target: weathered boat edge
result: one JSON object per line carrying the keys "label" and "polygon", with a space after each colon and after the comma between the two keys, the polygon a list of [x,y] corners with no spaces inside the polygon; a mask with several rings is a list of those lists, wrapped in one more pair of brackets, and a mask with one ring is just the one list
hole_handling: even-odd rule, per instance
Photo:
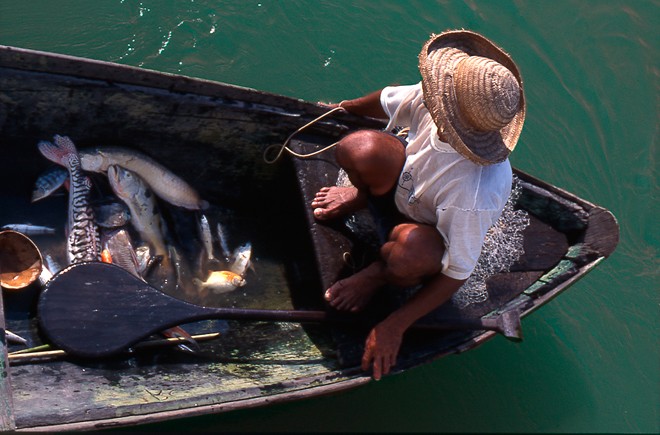
{"label": "weathered boat edge", "polygon": [[160,422],[173,419],[190,418],[205,415],[222,413],[242,409],[256,408],[274,404],[280,404],[325,395],[330,395],[356,388],[371,381],[370,377],[366,375],[360,375],[355,378],[336,382],[331,384],[310,386],[286,393],[211,405],[207,405],[191,408],[160,412],[153,414],[126,416],[103,420],[96,420],[54,425],[29,427],[15,429],[16,432],[54,432],[99,430],[133,426]]}
{"label": "weathered boat edge", "polygon": [[618,221],[612,212],[605,208],[595,204],[564,189],[546,182],[523,171],[514,167],[515,174],[521,179],[529,182],[561,197],[580,205],[589,213],[588,220],[587,233],[585,236],[585,244],[589,244],[590,247],[601,256],[605,258],[612,254],[618,245],[620,232]]}
{"label": "weathered boat edge", "polygon": [[[294,112],[307,113],[311,119],[326,113],[328,109],[319,104],[292,97],[207,79],[176,74],[111,62],[56,53],[10,46],[0,45],[0,67],[50,74],[68,75],[80,78],[105,81],[110,83],[117,82],[125,85],[142,86],[180,94],[198,94],[213,98],[232,99],[246,101],[255,105],[276,106]],[[381,124],[379,120],[352,115],[346,112],[342,112],[333,117],[337,120],[348,120],[353,123],[362,124],[366,127],[374,127]]]}
{"label": "weathered boat edge", "polygon": [[[58,74],[110,81],[116,80],[122,83],[161,89],[181,93],[190,92],[194,93],[204,86],[206,92],[212,88],[222,89],[224,96],[226,91],[232,89],[239,93],[249,90],[252,95],[267,96],[275,96],[264,91],[217,82],[200,78],[196,78],[117,63],[56,53],[3,45],[0,45],[0,66],[9,67],[15,69],[54,74]],[[290,103],[309,104],[307,102],[289,97]]]}
{"label": "weathered boat edge", "polygon": [[[11,383],[11,379],[9,369],[7,346],[5,328],[6,323],[5,321],[3,297],[0,293],[0,431],[10,431],[16,429],[14,418],[13,404]],[[0,289],[0,292],[4,290]]]}

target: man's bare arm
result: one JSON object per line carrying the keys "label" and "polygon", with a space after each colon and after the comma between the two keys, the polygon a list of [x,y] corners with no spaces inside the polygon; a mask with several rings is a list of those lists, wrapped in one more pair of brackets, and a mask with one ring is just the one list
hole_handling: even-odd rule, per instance
{"label": "man's bare arm", "polygon": [[345,100],[338,104],[350,113],[358,115],[371,117],[381,119],[385,119],[388,117],[381,105],[380,101],[380,97],[382,90],[378,90],[359,98],[349,100]]}
{"label": "man's bare arm", "polygon": [[456,280],[440,273],[434,277],[426,284],[400,308],[391,314],[371,331],[367,339],[365,350],[362,361],[362,368],[368,371],[369,365],[373,367],[373,376],[377,381],[383,375],[389,373],[391,367],[395,365],[404,332],[419,319],[432,311],[450,299],[453,294],[461,287],[465,280]]}

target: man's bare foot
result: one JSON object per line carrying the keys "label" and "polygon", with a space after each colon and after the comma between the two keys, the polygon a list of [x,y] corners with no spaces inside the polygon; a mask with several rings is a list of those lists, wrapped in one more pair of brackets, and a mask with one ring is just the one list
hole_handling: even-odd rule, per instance
{"label": "man's bare foot", "polygon": [[366,205],[366,196],[360,192],[354,187],[341,187],[333,186],[331,187],[322,187],[316,194],[311,204],[314,209],[314,216],[320,220],[326,220],[347,215],[356,211]]}
{"label": "man's bare foot", "polygon": [[336,282],[325,292],[324,297],[333,308],[343,311],[357,312],[364,309],[373,296],[385,283],[382,270],[383,266],[380,262],[374,262],[366,268],[347,278]]}

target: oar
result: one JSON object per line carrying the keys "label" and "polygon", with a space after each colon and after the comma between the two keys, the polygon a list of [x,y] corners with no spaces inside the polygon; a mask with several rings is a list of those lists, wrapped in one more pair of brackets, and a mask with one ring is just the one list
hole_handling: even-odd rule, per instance
{"label": "oar", "polygon": [[[309,323],[335,321],[356,321],[356,317],[337,316],[323,311],[237,309],[202,307],[169,296],[150,286],[121,268],[112,264],[92,262],[73,265],[62,271],[48,282],[39,299],[38,308],[40,326],[53,343],[71,355],[90,358],[108,356],[122,351],[150,335],[176,325],[204,319],[247,320]],[[515,312],[497,318],[455,321],[424,327],[445,330],[465,329],[478,330],[494,330],[514,340],[521,340],[519,315]]]}

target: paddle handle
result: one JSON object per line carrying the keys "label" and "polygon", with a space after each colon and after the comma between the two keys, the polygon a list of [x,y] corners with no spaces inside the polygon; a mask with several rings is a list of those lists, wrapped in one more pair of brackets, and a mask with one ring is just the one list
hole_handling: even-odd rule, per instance
{"label": "paddle handle", "polygon": [[[150,335],[173,326],[198,320],[211,319],[314,323],[336,322],[371,326],[374,320],[358,315],[345,315],[335,312],[303,310],[259,310],[255,309],[202,307],[169,296],[152,287],[115,265],[97,262],[71,265],[50,280],[40,295],[38,306],[39,322],[42,329],[55,345],[74,355],[85,357],[97,357],[109,355],[122,351]],[[516,312],[514,317],[500,315],[496,318],[447,320],[434,324],[414,327],[437,330],[493,330],[513,339],[520,339],[514,336],[509,337],[507,331],[519,330],[519,319]]]}
{"label": "paddle handle", "polygon": [[[209,317],[228,320],[268,321],[283,322],[312,323],[358,323],[363,320],[358,316],[351,316],[321,311],[305,310],[271,310],[228,308],[205,308]],[[489,330],[497,332],[512,340],[517,341],[522,339],[520,324],[520,319],[517,309],[501,313],[497,317],[476,319],[446,319],[439,323],[428,324],[418,323],[412,325],[410,329],[417,330],[441,331],[464,330]]]}
{"label": "paddle handle", "polygon": [[210,319],[258,321],[290,322],[305,323],[320,323],[336,321],[337,322],[351,322],[350,318],[342,318],[330,315],[324,311],[302,310],[278,310],[256,309],[228,308],[216,308],[204,307],[204,311],[200,311],[199,315],[205,318]]}

